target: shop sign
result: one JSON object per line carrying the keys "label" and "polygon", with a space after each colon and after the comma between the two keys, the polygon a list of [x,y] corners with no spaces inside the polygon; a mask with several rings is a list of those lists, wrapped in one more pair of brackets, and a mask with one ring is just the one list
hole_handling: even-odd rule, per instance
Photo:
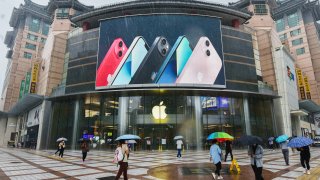
{"label": "shop sign", "polygon": [[24,93],[25,84],[25,80],[22,80],[20,86],[19,99],[21,99],[23,97]]}
{"label": "shop sign", "polygon": [[296,72],[298,81],[298,85],[300,94],[302,100],[306,99],[305,90],[303,77],[301,69],[297,68],[296,67]]}
{"label": "shop sign", "polygon": [[311,99],[310,86],[309,82],[308,81],[308,77],[306,76],[304,76],[304,80],[306,93],[306,97],[307,99]]}
{"label": "shop sign", "polygon": [[31,76],[31,82],[30,89],[30,93],[35,93],[36,89],[36,84],[38,79],[39,63],[35,63],[33,66]]}
{"label": "shop sign", "polygon": [[31,127],[37,125],[39,125],[39,123],[41,115],[41,105],[39,105],[39,106],[35,108],[30,111],[29,112],[28,114],[27,127]]}
{"label": "shop sign", "polygon": [[24,94],[25,94],[29,93],[30,85],[31,76],[31,72],[27,72],[25,81],[25,85]]}

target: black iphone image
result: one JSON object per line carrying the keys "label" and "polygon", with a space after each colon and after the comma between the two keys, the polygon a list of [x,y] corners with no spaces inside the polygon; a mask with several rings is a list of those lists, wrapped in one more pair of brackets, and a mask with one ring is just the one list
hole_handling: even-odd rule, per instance
{"label": "black iphone image", "polygon": [[130,82],[130,84],[144,84],[153,83],[159,70],[167,55],[170,49],[170,46],[166,38],[165,38],[161,36],[156,38],[148,52],[144,58],[142,62],[132,78]]}

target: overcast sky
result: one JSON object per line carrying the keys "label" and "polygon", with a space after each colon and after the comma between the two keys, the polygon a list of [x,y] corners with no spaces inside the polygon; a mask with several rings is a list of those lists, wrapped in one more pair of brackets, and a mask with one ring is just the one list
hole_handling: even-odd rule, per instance
{"label": "overcast sky", "polygon": [[[7,65],[7,61],[6,56],[5,58],[8,49],[4,43],[4,39],[7,31],[13,30],[12,29],[9,25],[9,19],[10,19],[13,8],[16,7],[18,8],[21,3],[24,3],[24,0],[0,0],[0,96],[2,92],[3,82],[5,77],[5,73]],[[121,1],[126,1],[124,0],[78,0],[81,2],[87,5],[93,5],[96,7],[100,7],[107,4],[112,3],[120,2]],[[239,0],[204,0],[202,1],[207,1],[214,2],[222,4],[226,4],[229,2],[234,2]],[[34,2],[43,5],[47,5],[49,1],[50,0],[31,0]]]}

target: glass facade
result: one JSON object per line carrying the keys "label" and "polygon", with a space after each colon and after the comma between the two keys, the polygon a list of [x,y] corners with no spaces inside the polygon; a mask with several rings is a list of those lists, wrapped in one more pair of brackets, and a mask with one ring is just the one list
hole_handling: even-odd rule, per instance
{"label": "glass facade", "polygon": [[304,48],[300,48],[296,49],[296,54],[299,55],[306,53],[305,52],[305,48],[303,47]]}
{"label": "glass facade", "polygon": [[34,41],[37,41],[38,40],[38,36],[28,33],[27,35],[27,39]]}
{"label": "glass facade", "polygon": [[295,29],[297,30],[290,31],[291,38],[292,37],[296,36],[300,34],[301,34],[301,29]]}
{"label": "glass facade", "polygon": [[282,41],[287,39],[287,34],[285,33],[281,35],[279,35],[280,40]]}
{"label": "glass facade", "polygon": [[292,40],[292,46],[294,46],[299,45],[303,43],[303,38],[299,38],[299,39]]}
{"label": "glass facade", "polygon": [[27,42],[25,45],[25,48],[33,50],[36,50],[36,45],[32,44]]}
{"label": "glass facade", "polygon": [[31,20],[30,20],[28,25],[29,31],[35,32],[39,32],[40,28],[40,20],[36,18],[31,18]]}
{"label": "glass facade", "polygon": [[24,58],[29,59],[33,58],[32,57],[32,53],[24,52]]}
{"label": "glass facade", "polygon": [[299,16],[297,12],[294,13],[289,15],[288,16],[288,24],[290,28],[298,25],[299,23]]}
{"label": "glass facade", "polygon": [[46,23],[43,23],[42,26],[42,34],[44,35],[48,35],[49,31],[49,29],[50,25]]}
{"label": "glass facade", "polygon": [[255,9],[254,7],[254,13],[257,15],[264,15],[268,14],[268,10],[266,4],[256,4],[254,5]]}
{"label": "glass facade", "polygon": [[114,150],[116,145],[115,139],[120,135],[125,134],[134,134],[139,135],[142,139],[135,146],[136,150],[146,150],[146,138],[150,138],[153,150],[175,149],[176,146],[173,138],[178,135],[184,136],[186,148],[190,150],[203,149],[208,149],[209,147],[206,137],[213,132],[222,131],[226,132],[238,138],[242,135],[246,134],[246,128],[252,128],[252,134],[267,137],[274,133],[273,128],[273,118],[271,115],[271,100],[266,100],[254,98],[249,100],[249,108],[251,127],[245,125],[243,98],[232,97],[200,96],[193,96],[185,95],[181,92],[167,92],[161,91],[145,92],[132,96],[121,96],[114,94],[89,94],[77,99],[53,102],[51,123],[51,129],[48,134],[51,138],[48,148],[55,148],[56,144],[55,140],[59,137],[65,137],[69,140],[67,146],[72,149],[79,149],[78,139],[83,138],[91,138],[90,149],[103,150]]}
{"label": "glass facade", "polygon": [[280,32],[284,30],[285,28],[285,22],[283,18],[282,19],[278,19],[276,22],[276,26],[277,32]]}

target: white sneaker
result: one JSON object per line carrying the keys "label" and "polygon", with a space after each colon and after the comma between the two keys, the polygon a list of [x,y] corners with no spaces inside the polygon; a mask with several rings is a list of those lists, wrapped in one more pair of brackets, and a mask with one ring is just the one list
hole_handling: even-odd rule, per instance
{"label": "white sneaker", "polygon": [[304,174],[306,174],[308,170],[306,169],[305,168]]}
{"label": "white sneaker", "polygon": [[308,170],[307,169],[307,174],[310,175],[310,171]]}
{"label": "white sneaker", "polygon": [[213,179],[216,179],[216,177],[215,173],[212,173]]}
{"label": "white sneaker", "polygon": [[222,179],[224,178],[220,175],[220,177],[219,175],[217,179]]}

